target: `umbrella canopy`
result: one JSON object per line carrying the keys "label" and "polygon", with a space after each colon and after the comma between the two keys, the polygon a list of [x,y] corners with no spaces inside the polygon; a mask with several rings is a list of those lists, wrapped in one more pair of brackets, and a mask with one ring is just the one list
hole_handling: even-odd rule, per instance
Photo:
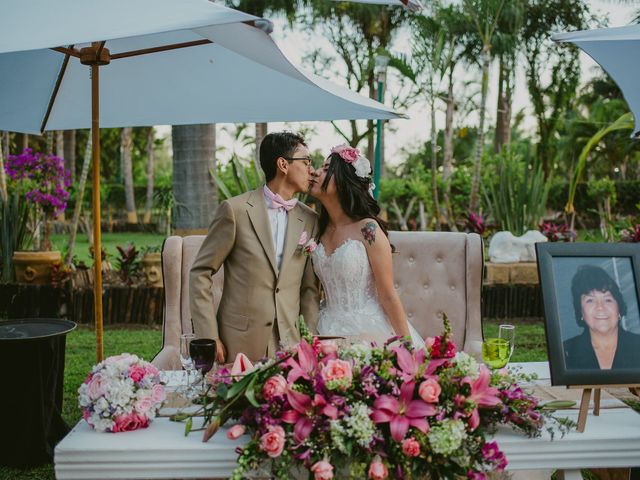
{"label": "umbrella canopy", "polygon": [[97,361],[102,360],[102,281],[101,272],[99,127],[145,126],[159,124],[178,124],[355,119],[392,119],[400,116],[381,104],[298,70],[286,59],[265,31],[270,29],[270,22],[203,0],[3,0],[0,33],[0,129],[29,133],[92,127],[93,156],[94,286],[94,311],[96,327]]}
{"label": "umbrella canopy", "polygon": [[640,64],[632,59],[637,58],[640,47],[640,24],[621,27],[597,29],[556,34],[552,37],[554,41],[574,43],[597,62],[612,78],[620,88],[635,118],[634,137],[640,137],[640,90],[638,86],[640,79]]}
{"label": "umbrella canopy", "polygon": [[[266,32],[252,25],[257,18],[201,0],[113,0],[104,4],[108,9],[95,29],[89,27],[92,9],[100,11],[98,0],[62,0],[47,8],[45,0],[25,2],[43,4],[34,11],[73,12],[49,20],[42,14],[30,19],[29,29],[25,29],[17,14],[25,10],[19,0],[9,0],[14,8],[3,6],[3,14],[0,18],[0,71],[4,73],[0,79],[0,129],[31,133],[53,130],[88,128],[91,124],[91,89],[87,66],[82,64],[77,53],[66,58],[64,47],[57,52],[54,47],[75,45],[75,51],[93,41],[108,39],[105,46],[111,53],[111,63],[100,70],[100,127],[147,126],[158,124],[178,124],[329,120],[348,119],[390,119],[400,117],[386,106],[293,67]],[[193,47],[171,49],[151,54],[128,56],[128,52],[139,52],[160,47],[197,44]],[[136,27],[143,34],[135,36]]]}

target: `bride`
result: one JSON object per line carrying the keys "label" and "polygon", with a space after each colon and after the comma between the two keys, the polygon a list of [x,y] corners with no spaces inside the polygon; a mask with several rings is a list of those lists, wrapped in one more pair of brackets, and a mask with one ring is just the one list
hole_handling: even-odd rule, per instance
{"label": "bride", "polygon": [[326,301],[325,306],[320,311],[318,329],[319,335],[352,335],[373,339],[387,338],[395,335],[411,337],[416,348],[423,348],[424,342],[418,333],[407,321],[404,309],[394,288],[392,265],[392,247],[387,237],[386,223],[377,216],[381,209],[371,194],[373,186],[369,175],[371,171],[369,161],[361,155],[358,150],[346,145],[333,148],[312,182],[310,193],[322,204],[319,222],[318,245],[311,255],[314,269],[324,288]]}

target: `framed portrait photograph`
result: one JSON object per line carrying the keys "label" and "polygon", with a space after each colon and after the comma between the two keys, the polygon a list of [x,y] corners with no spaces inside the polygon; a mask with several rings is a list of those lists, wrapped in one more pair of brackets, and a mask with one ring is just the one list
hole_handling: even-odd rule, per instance
{"label": "framed portrait photograph", "polygon": [[536,249],[540,284],[544,305],[546,337],[552,385],[585,385],[640,384],[640,281],[638,276],[640,271],[640,244],[580,243],[536,243]]}

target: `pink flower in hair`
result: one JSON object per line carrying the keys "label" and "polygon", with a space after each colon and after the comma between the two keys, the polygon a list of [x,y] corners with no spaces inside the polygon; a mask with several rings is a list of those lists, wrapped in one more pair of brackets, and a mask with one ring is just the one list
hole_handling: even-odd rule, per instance
{"label": "pink flower in hair", "polygon": [[346,144],[341,144],[343,145],[336,146],[331,149],[331,153],[337,153],[346,163],[352,164],[356,162],[360,156],[360,151],[357,149]]}

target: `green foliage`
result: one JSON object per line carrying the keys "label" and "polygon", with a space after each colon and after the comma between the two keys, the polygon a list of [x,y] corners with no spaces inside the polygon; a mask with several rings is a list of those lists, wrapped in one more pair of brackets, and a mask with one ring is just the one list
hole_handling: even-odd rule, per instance
{"label": "green foliage", "polygon": [[255,189],[262,181],[262,172],[257,172],[253,162],[243,163],[235,153],[231,159],[231,161],[224,165],[218,164],[216,172],[210,171],[217,185],[220,199],[227,199],[245,192]]}
{"label": "green foliage", "polygon": [[544,215],[549,188],[549,184],[545,181],[541,166],[524,162],[520,154],[514,154],[511,149],[505,148],[497,157],[499,164],[497,168],[497,178],[495,182],[485,184],[485,196],[487,204],[495,222],[500,230],[508,230],[518,237],[530,229],[537,229],[538,225]]}
{"label": "green foliage", "polygon": [[599,203],[608,199],[612,205],[616,203],[617,199],[615,182],[608,178],[603,178],[597,179],[591,178],[587,184],[587,193],[592,199]]}
{"label": "green foliage", "polygon": [[136,249],[135,245],[133,243],[129,243],[125,248],[119,245],[116,246],[119,256],[116,260],[117,271],[122,281],[129,285],[133,282],[133,278],[140,270],[140,251]]}
{"label": "green foliage", "polygon": [[28,222],[32,208],[30,203],[25,201],[20,193],[16,191],[12,193],[9,193],[6,202],[0,195],[0,257],[2,270],[2,274],[1,278],[3,282],[10,282],[13,278],[14,272],[12,258],[14,252],[25,249],[29,244],[31,240],[30,234],[28,230]]}

